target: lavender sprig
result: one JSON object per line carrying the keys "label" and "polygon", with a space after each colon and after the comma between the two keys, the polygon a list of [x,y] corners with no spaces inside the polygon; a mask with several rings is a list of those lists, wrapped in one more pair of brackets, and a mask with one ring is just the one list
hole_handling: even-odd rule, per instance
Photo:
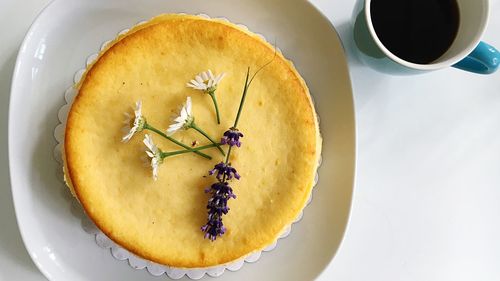
{"label": "lavender sprig", "polygon": [[222,138],[221,139],[221,144],[226,144],[230,146],[235,146],[239,147],[241,146],[241,142],[239,140],[243,135],[237,128],[231,127],[229,130],[225,131]]}
{"label": "lavender sprig", "polygon": [[231,166],[229,162],[231,151],[233,146],[241,147],[241,143],[238,139],[244,135],[236,129],[236,127],[241,111],[249,84],[249,69],[248,67],[246,76],[245,85],[234,127],[225,132],[220,143],[229,145],[226,157],[225,162],[221,162],[215,165],[214,169],[210,170],[208,174],[212,175],[216,174],[218,182],[211,185],[206,191],[206,192],[211,194],[211,198],[208,201],[207,207],[208,211],[208,220],[206,224],[200,228],[205,233],[204,238],[208,238],[212,241],[215,241],[218,236],[221,236],[225,233],[226,229],[223,224],[222,216],[227,214],[229,210],[227,206],[227,201],[231,198],[236,198],[236,196],[229,185],[228,180],[231,180],[233,177],[239,180],[240,176],[234,167]]}
{"label": "lavender sprig", "polygon": [[225,232],[226,229],[223,224],[222,220],[222,216],[228,213],[229,209],[227,205],[228,200],[232,198],[236,198],[236,196],[227,182],[218,182],[211,185],[211,187],[206,190],[207,193],[211,193],[212,197],[208,201],[207,207],[208,211],[208,219],[207,224],[201,227],[201,231],[205,232],[204,238],[208,238],[212,241],[216,240],[217,236],[222,236]]}
{"label": "lavender sprig", "polygon": [[248,66],[247,70],[243,92],[235,121],[233,126],[229,130],[225,132],[221,140],[221,144],[227,144],[229,147],[226,155],[225,162],[218,163],[208,174],[212,175],[216,174],[218,182],[211,185],[206,191],[206,192],[211,194],[211,198],[208,201],[207,207],[208,211],[208,220],[206,224],[200,228],[205,233],[204,237],[214,241],[225,233],[226,229],[223,224],[222,216],[227,214],[229,210],[227,203],[230,198],[236,198],[236,196],[229,185],[228,180],[231,180],[233,177],[239,180],[240,176],[234,167],[232,167],[229,161],[233,146],[240,147],[241,143],[239,139],[243,137],[243,135],[237,128],[238,123],[248,90],[254,78],[261,70],[272,62],[274,58],[262,66],[250,77],[250,69]]}
{"label": "lavender sprig", "polygon": [[225,233],[226,229],[223,224],[222,216],[227,214],[229,210],[227,203],[230,198],[237,198],[232,189],[227,181],[233,178],[240,179],[240,176],[234,167],[232,167],[227,163],[221,162],[216,165],[213,170],[209,171],[210,176],[217,173],[216,177],[218,181],[205,190],[206,193],[210,193],[211,197],[208,201],[207,207],[208,211],[208,220],[206,224],[200,228],[205,233],[204,238],[208,238],[212,241],[216,240],[217,236],[221,236]]}
{"label": "lavender sprig", "polygon": [[240,179],[240,175],[238,173],[235,168],[233,168],[230,164],[222,162],[219,162],[221,163],[215,165],[214,169],[213,169],[209,171],[209,175],[212,175],[216,173],[216,177],[219,181],[220,182],[224,182],[224,180],[231,180],[233,177],[239,180]]}

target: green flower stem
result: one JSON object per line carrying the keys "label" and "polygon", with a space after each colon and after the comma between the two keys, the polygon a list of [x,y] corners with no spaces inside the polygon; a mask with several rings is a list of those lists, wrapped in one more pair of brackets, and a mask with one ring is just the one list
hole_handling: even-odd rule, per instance
{"label": "green flower stem", "polygon": [[245,84],[242,96],[238,110],[236,118],[234,124],[233,128],[237,128],[237,126],[241,113],[244,103],[249,86],[249,73],[250,69],[248,66],[246,77]]}
{"label": "green flower stem", "polygon": [[[246,96],[249,86],[249,75],[250,69],[248,66],[247,70],[245,82],[245,85],[243,91],[242,97],[240,103],[235,121],[233,127],[236,128],[240,117],[243,106]],[[229,162],[232,149],[232,146],[229,146],[226,157],[225,162],[225,164],[228,164]],[[227,181],[226,180],[226,175],[224,174],[223,178],[223,182]]]}
{"label": "green flower stem", "polygon": [[[228,164],[229,162],[230,157],[232,149],[232,146],[229,146],[226,157],[225,162],[225,164]],[[223,178],[223,182],[227,181],[226,180],[226,175],[224,172]]]}
{"label": "green flower stem", "polygon": [[225,163],[228,164],[229,162],[231,152],[232,148],[232,146],[229,146],[227,153],[226,160],[225,158]]}
{"label": "green flower stem", "polygon": [[196,148],[192,148],[184,150],[175,151],[171,152],[161,152],[161,155],[162,159],[167,157],[177,155],[186,153],[195,152],[206,149],[216,147],[220,144],[217,143],[215,144],[211,144],[203,146],[198,147]]}
{"label": "green flower stem", "polygon": [[218,105],[215,94],[215,91],[209,91],[208,93],[212,99],[212,100],[214,104],[215,110],[216,112],[217,124],[220,124],[220,117]]}
{"label": "green flower stem", "polygon": [[166,135],[166,134],[150,125],[146,123],[144,127],[144,129],[152,131],[163,137],[176,144],[184,148],[189,152],[193,152],[207,159],[211,160],[213,158],[212,157],[208,155],[198,151],[200,149],[194,149],[186,145],[179,141],[178,141],[171,137]]}
{"label": "green flower stem", "polygon": [[192,122],[190,126],[190,127],[194,129],[200,133],[204,136],[214,144],[216,145],[218,149],[224,156],[226,155],[218,143],[215,141],[206,133],[201,129],[193,122]]}
{"label": "green flower stem", "polygon": [[276,47],[275,50],[273,58],[269,61],[263,65],[249,78],[250,67],[247,68],[247,72],[246,77],[245,84],[242,97],[240,103],[235,122],[233,127],[236,128],[239,120],[240,116],[248,90],[251,84],[258,73],[271,63],[275,58],[277,54],[276,51]]}

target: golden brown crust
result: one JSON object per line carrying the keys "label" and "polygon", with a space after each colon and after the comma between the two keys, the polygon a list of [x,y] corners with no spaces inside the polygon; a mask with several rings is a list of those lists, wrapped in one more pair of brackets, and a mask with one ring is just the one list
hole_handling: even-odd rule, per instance
{"label": "golden brown crust", "polygon": [[[149,122],[160,128],[166,128],[169,122],[168,117],[187,96],[191,96],[197,124],[213,136],[221,135],[233,122],[237,109],[247,66],[255,70],[274,56],[274,48],[255,35],[227,22],[186,15],[162,15],[130,31],[113,42],[87,71],[79,87],[79,92],[69,113],[65,136],[65,170],[68,181],[88,215],[107,236],[136,255],[161,264],[187,268],[206,267],[228,263],[262,249],[275,241],[285,227],[290,225],[303,208],[310,194],[321,147],[321,140],[315,113],[307,87],[293,66],[281,54],[254,80],[238,127],[245,134],[242,147],[234,152],[231,160],[242,175],[242,179],[231,183],[238,198],[229,202],[231,212],[223,219],[228,231],[214,243],[204,239],[200,228],[206,221],[206,202],[208,198],[202,191],[214,181],[204,176],[211,167],[222,159],[215,150],[206,152],[215,158],[209,161],[192,154],[167,159],[161,167],[159,181],[153,182],[149,168],[142,165],[140,158],[143,153],[141,133],[125,145],[120,142],[123,113],[140,98],[143,102],[143,111]],[[209,98],[200,92],[186,88],[185,84],[197,73],[207,69],[228,74],[217,90],[223,124],[216,126]],[[175,134],[176,138],[186,143],[196,140],[204,142],[194,131],[185,131]],[[163,150],[178,150],[174,145],[153,135]]]}

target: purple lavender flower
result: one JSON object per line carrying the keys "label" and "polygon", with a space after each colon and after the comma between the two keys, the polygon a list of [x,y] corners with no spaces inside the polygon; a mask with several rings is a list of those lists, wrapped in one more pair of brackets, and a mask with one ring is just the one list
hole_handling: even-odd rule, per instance
{"label": "purple lavender flower", "polygon": [[225,233],[226,229],[223,224],[222,220],[222,216],[228,213],[229,209],[227,205],[228,200],[232,198],[236,198],[231,188],[227,182],[218,182],[211,185],[211,187],[207,189],[212,196],[208,201],[207,207],[208,211],[208,219],[207,224],[201,227],[201,230],[205,233],[204,237],[208,238],[212,241],[216,240],[217,236],[221,236]]}
{"label": "purple lavender flower", "polygon": [[208,238],[212,241],[216,240],[217,236],[222,236],[225,232],[226,230],[222,222],[222,217],[217,217],[219,218],[209,219],[209,220],[206,225],[204,225],[201,229],[204,233],[205,231],[204,239]]}
{"label": "purple lavender flower", "polygon": [[241,142],[239,140],[243,135],[237,128],[233,127],[230,128],[230,129],[225,132],[224,133],[222,138],[221,139],[221,144],[227,144],[231,147],[237,145],[235,146],[239,147],[241,146]]}
{"label": "purple lavender flower", "polygon": [[209,171],[209,175],[212,175],[216,173],[216,178],[221,182],[232,179],[233,177],[239,180],[240,176],[234,167],[233,167],[229,164],[223,163],[225,162],[221,162],[217,164],[216,164],[213,169]]}

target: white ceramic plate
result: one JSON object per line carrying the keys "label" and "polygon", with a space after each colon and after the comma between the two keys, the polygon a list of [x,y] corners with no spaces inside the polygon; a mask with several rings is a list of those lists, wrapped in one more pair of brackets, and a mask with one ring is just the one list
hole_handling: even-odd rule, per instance
{"label": "white ceramic plate", "polygon": [[69,1],[55,0],[43,11],[30,29],[20,50],[13,78],[9,118],[9,156],[13,198],[20,231],[30,256],[45,276],[51,280],[161,280],[142,270],[134,270],[123,262],[118,262],[106,251],[96,246],[91,236],[81,229],[78,209],[71,208],[73,201],[63,183],[60,165],[53,159],[52,152],[56,143],[52,133],[58,122],[57,111],[64,103],[63,92],[72,84],[74,72],[83,67],[86,55],[98,51],[100,43],[114,37],[116,32],[157,14],[181,12],[196,14],[204,13],[214,17],[224,17],[235,23],[244,23],[253,31],[262,34],[271,41],[275,38],[278,45],[286,56],[292,60],[307,82],[314,97],[321,120],[321,128],[324,139],[323,163],[319,171],[320,181],[315,190],[313,203],[308,206],[300,223],[295,226],[289,237],[281,241],[274,251],[264,254],[257,263],[244,266],[240,271],[225,273],[219,280],[308,280],[316,278],[330,261],[339,247],[347,224],[353,187],[355,155],[355,133],[352,95],[346,60],[339,38],[327,19],[310,4],[302,0],[214,0],[210,1],[182,0],[165,1],[161,0],[143,1],[135,0],[93,1],[79,0]]}

